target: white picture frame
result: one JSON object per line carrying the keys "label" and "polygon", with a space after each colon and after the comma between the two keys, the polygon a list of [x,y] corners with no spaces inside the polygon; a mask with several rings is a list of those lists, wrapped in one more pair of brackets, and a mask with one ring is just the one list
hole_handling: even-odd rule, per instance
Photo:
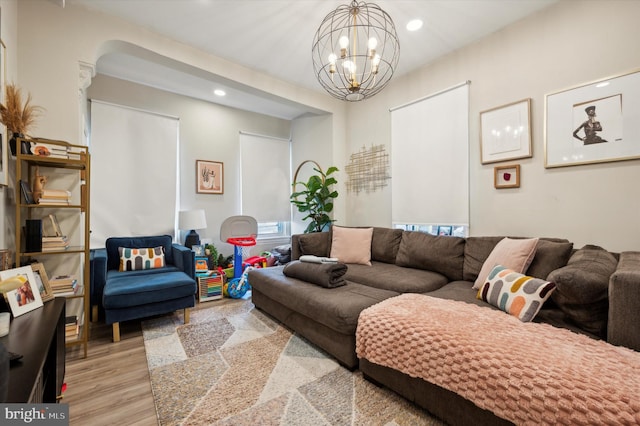
{"label": "white picture frame", "polygon": [[2,271],[0,271],[0,276],[3,286],[9,285],[13,288],[3,293],[11,309],[13,316],[16,317],[36,309],[42,307],[43,303],[37,286],[37,282],[31,266],[26,266]]}
{"label": "white picture frame", "polygon": [[637,122],[640,112],[640,69],[632,72],[591,82],[546,95],[545,100],[545,168],[550,168],[637,159],[640,158],[640,131]]}
{"label": "white picture frame", "polygon": [[521,100],[480,112],[481,152],[481,163],[485,164],[532,157],[531,116],[531,98]]}

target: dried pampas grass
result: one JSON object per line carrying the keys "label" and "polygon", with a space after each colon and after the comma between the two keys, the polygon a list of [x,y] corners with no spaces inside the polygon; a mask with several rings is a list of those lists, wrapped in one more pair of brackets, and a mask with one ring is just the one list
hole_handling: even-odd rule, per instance
{"label": "dried pampas grass", "polygon": [[22,94],[21,89],[14,84],[8,84],[6,87],[4,106],[0,104],[0,120],[12,133],[27,135],[28,130],[34,125],[36,120],[44,110],[43,107],[32,105],[31,93],[27,95],[26,102],[22,106]]}

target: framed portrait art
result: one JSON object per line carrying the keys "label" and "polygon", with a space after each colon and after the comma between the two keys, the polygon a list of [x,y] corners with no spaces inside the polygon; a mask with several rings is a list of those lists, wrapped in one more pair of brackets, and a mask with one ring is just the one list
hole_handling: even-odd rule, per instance
{"label": "framed portrait art", "polygon": [[0,277],[2,280],[0,283],[0,290],[4,295],[7,302],[11,309],[13,316],[15,317],[31,311],[43,306],[42,298],[38,289],[36,279],[31,266],[25,266],[4,271],[0,271]]}
{"label": "framed portrait art", "polygon": [[584,84],[546,95],[545,112],[545,167],[550,168],[635,159],[640,158],[640,128],[637,123],[640,116],[640,69],[633,72]]}
{"label": "framed portrait art", "polygon": [[531,98],[522,100],[480,112],[481,142],[481,163],[485,164],[509,160],[532,157],[532,146],[530,121]]}
{"label": "framed portrait art", "polygon": [[224,190],[224,176],[223,163],[215,161],[196,160],[196,193],[213,194],[223,194]]}

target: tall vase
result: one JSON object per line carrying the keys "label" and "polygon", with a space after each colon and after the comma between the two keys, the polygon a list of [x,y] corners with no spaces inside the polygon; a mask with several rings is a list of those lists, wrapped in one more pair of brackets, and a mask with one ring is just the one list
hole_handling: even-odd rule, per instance
{"label": "tall vase", "polygon": [[16,156],[17,144],[17,138],[24,138],[24,135],[20,133],[12,133],[12,137],[9,141],[10,148],[12,156]]}

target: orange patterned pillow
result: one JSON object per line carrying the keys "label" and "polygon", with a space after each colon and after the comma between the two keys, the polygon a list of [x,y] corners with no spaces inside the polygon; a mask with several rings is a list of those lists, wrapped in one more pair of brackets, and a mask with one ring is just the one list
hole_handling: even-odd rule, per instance
{"label": "orange patterned pillow", "polygon": [[524,322],[529,322],[536,316],[545,301],[549,298],[556,287],[554,283],[524,275],[498,264],[489,274],[484,284],[478,292],[476,297],[516,317]]}
{"label": "orange patterned pillow", "polygon": [[129,271],[151,269],[165,267],[165,255],[163,246],[159,246],[154,248],[137,248],[119,247],[120,262],[119,271]]}

